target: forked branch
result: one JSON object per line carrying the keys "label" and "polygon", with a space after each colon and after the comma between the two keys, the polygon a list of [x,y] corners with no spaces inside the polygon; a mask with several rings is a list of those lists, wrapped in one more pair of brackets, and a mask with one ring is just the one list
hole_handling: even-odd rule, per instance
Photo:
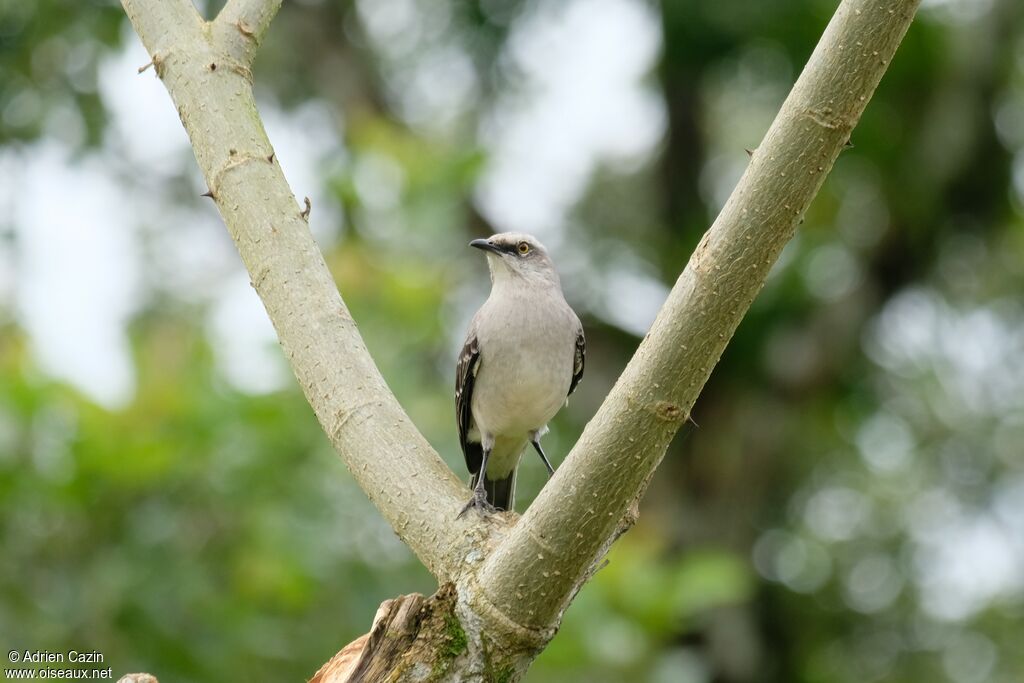
{"label": "forked branch", "polygon": [[482,662],[503,662],[514,681],[552,636],[563,610],[619,530],[695,401],[725,347],[849,137],[909,25],[920,0],[844,0],[724,209],[698,246],[646,338],[565,462],[524,516],[455,517],[469,493],[410,422],[376,368],[310,234],[304,215],[282,174],[253,102],[250,67],[257,45],[279,6],[280,0],[230,0],[216,21],[204,23],[187,0],[122,0],[175,104],[213,197],[236,244],[307,399],[358,483],[400,536],[439,579],[456,583],[453,607],[468,635],[465,671],[480,674]]}

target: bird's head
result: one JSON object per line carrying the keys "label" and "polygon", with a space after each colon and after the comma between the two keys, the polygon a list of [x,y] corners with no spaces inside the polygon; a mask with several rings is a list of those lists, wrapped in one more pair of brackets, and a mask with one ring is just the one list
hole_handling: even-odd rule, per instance
{"label": "bird's head", "polygon": [[470,242],[470,246],[483,250],[487,256],[492,282],[497,283],[520,281],[543,283],[558,283],[558,276],[553,264],[544,246],[533,236],[522,233],[498,233],[486,239],[477,239]]}

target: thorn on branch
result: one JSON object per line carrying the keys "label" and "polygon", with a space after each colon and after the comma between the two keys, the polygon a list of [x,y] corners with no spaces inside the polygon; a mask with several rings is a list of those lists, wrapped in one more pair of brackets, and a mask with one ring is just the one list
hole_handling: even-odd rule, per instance
{"label": "thorn on branch", "polygon": [[216,200],[216,197],[212,190],[209,189],[204,193],[199,196],[206,197]]}
{"label": "thorn on branch", "polygon": [[217,67],[216,63],[210,63],[209,65],[209,69],[212,71],[216,71]]}
{"label": "thorn on branch", "polygon": [[154,67],[156,73],[159,78],[163,79],[163,68],[166,55],[158,53],[154,53],[152,56],[151,61],[137,68],[137,73],[140,74],[152,67]]}
{"label": "thorn on branch", "polygon": [[274,163],[276,153],[272,152],[271,154],[267,156],[267,162],[273,164],[273,161]]}
{"label": "thorn on branch", "polygon": [[844,144],[843,149],[851,149],[855,147],[856,146],[852,143],[852,139],[848,139]]}
{"label": "thorn on branch", "polygon": [[308,196],[304,198],[305,209],[301,212],[300,216],[307,222],[311,211],[311,201]]}
{"label": "thorn on branch", "polygon": [[755,149],[745,148],[745,151],[749,157],[752,157],[756,148]]}

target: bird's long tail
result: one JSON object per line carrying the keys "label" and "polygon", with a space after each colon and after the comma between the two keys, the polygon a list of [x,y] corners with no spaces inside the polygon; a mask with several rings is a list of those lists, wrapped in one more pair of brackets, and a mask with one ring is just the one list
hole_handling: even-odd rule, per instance
{"label": "bird's long tail", "polygon": [[[496,508],[500,510],[512,510],[514,505],[514,501],[516,478],[516,471],[514,468],[505,478],[493,479],[485,476],[484,481],[484,488],[486,492],[488,502]],[[476,484],[478,475],[472,475],[470,484],[471,488]]]}

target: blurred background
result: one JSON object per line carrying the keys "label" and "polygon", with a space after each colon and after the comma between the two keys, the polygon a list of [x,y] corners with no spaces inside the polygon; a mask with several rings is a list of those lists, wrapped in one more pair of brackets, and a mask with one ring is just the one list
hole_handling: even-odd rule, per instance
{"label": "blurred background", "polygon": [[[675,440],[643,503],[640,520],[567,613],[560,632],[529,673],[528,681],[689,683],[923,681],[974,683],[1024,681],[1024,6],[1018,0],[927,0],[842,157],[695,406],[694,419]],[[116,2],[0,0],[0,643],[13,649],[100,650],[116,674],[144,669],[166,681],[305,680],[341,647],[367,630],[378,603],[399,593],[434,591],[434,583],[357,489],[305,404],[212,203],[169,99],[153,72],[135,73],[149,60]],[[384,376],[421,430],[461,475],[452,401],[454,362],[468,318],[488,293],[485,263],[466,241],[499,230],[532,231],[550,248],[588,336],[587,377],[545,444],[556,462],[563,457],[629,358],[692,250],[731,190],[838,3],[833,0],[473,0],[286,1],[258,54],[255,88],[271,139],[296,196],[313,199],[311,227]],[[518,508],[522,510],[545,481],[539,460],[526,457]]]}

